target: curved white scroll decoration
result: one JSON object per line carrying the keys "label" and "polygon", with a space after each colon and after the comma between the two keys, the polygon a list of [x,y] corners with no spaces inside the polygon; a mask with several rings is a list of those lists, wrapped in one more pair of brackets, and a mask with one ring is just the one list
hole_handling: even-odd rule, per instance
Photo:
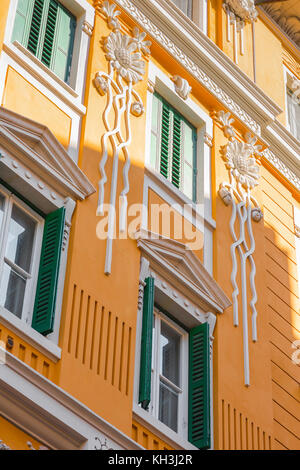
{"label": "curved white scroll decoration", "polygon": [[[102,153],[99,168],[101,178],[98,187],[98,197],[97,216],[104,216],[104,209],[105,189],[108,178],[106,170],[109,150],[107,145],[110,143],[113,159],[113,165],[111,177],[111,184],[110,203],[108,217],[108,228],[105,270],[105,274],[111,274],[112,254],[112,245],[115,227],[115,210],[117,195],[117,187],[119,167],[119,157],[123,154],[124,162],[122,175],[123,187],[119,196],[120,203],[119,226],[120,232],[124,232],[126,228],[127,210],[128,203],[127,198],[130,189],[129,178],[129,173],[131,161],[128,148],[132,141],[131,122],[131,115],[138,117],[144,113],[143,103],[139,95],[133,88],[135,84],[143,79],[145,71],[145,62],[142,56],[150,54],[151,41],[145,41],[146,33],[141,33],[137,27],[133,28],[133,38],[121,32],[121,26],[117,17],[121,14],[114,5],[105,0],[102,5],[101,10],[107,20],[109,27],[113,30],[104,42],[104,48],[108,62],[108,73],[102,71],[97,73],[93,83],[101,96],[107,96],[106,106],[103,115],[103,121],[106,132],[102,135],[101,142]],[[112,119],[111,113],[115,114]]]}
{"label": "curved white scroll decoration", "polygon": [[[232,297],[233,305],[233,322],[235,327],[239,326],[239,295],[241,294],[242,300],[244,365],[245,386],[250,386],[249,348],[248,315],[248,302],[247,287],[249,281],[251,293],[249,303],[251,314],[251,326],[253,343],[258,340],[257,327],[257,312],[256,305],[258,300],[255,282],[256,267],[253,255],[255,251],[255,241],[253,233],[252,221],[259,222],[263,217],[262,212],[256,200],[251,194],[251,190],[258,184],[259,174],[259,168],[256,157],[261,156],[261,146],[256,145],[256,139],[247,134],[247,142],[239,142],[236,138],[229,115],[222,113],[217,119],[221,124],[225,134],[229,139],[228,144],[221,149],[222,156],[229,171],[229,182],[222,183],[219,190],[219,194],[225,205],[233,207],[230,222],[230,230],[233,241],[231,248],[232,267],[231,278],[233,289]],[[237,280],[238,266],[238,259],[240,259],[241,285],[241,292],[240,292]],[[250,273],[248,282],[247,275],[247,261],[250,265]],[[250,242],[249,247],[246,240],[247,234]],[[227,132],[230,127],[231,132]]]}

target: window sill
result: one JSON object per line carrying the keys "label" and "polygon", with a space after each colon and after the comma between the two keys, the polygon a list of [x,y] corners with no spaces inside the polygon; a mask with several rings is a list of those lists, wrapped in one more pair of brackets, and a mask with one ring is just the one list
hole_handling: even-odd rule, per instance
{"label": "window sill", "polygon": [[[204,217],[203,211],[204,209],[203,204],[198,204],[194,202],[190,199],[169,181],[148,165],[145,165],[145,172],[147,176],[160,186],[163,193],[159,195],[164,199],[164,193],[170,195],[173,200],[172,203],[176,203],[182,206],[186,204],[187,205],[191,206],[196,215],[200,218],[204,218],[205,222],[211,229],[216,230],[216,223],[214,219],[210,217]],[[200,210],[198,209],[200,205]],[[151,190],[152,189],[150,185]]]}
{"label": "window sill", "polygon": [[149,413],[141,408],[136,404],[134,402],[133,407],[134,418],[144,426],[164,441],[171,446],[176,450],[200,450],[197,448],[185,439],[178,434],[173,431],[155,418]]}
{"label": "window sill", "polygon": [[14,43],[4,43],[3,50],[13,59],[17,62],[27,71],[38,79],[40,83],[44,85],[63,100],[66,104],[74,109],[78,113],[85,116],[86,108],[82,104],[78,93],[70,86],[62,80],[39,60],[29,51],[17,41],[12,42]]}
{"label": "window sill", "polygon": [[10,312],[3,307],[0,306],[0,322],[5,326],[10,329],[21,338],[32,346],[38,350],[47,357],[56,363],[61,359],[61,348],[29,326],[29,325],[22,321]]}

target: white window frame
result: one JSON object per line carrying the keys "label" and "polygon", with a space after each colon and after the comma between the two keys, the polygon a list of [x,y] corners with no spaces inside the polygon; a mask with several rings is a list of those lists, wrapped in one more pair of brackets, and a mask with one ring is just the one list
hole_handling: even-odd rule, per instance
{"label": "white window frame", "polygon": [[188,18],[196,24],[201,30],[204,34],[207,34],[207,30],[208,30],[207,26],[208,22],[207,17],[207,8],[208,10],[207,0],[192,0],[192,12],[191,17],[187,16],[178,6],[177,8],[174,2],[173,4],[177,9],[179,11],[186,17]]}
{"label": "white window frame", "polygon": [[7,73],[9,66],[13,69],[35,88],[53,103],[71,119],[71,126],[69,146],[68,151],[73,160],[77,162],[78,158],[78,152],[81,127],[81,119],[86,113],[86,108],[83,104],[84,98],[88,55],[89,51],[90,39],[94,25],[95,10],[87,0],[58,0],[61,4],[75,16],[77,21],[74,39],[74,44],[70,76],[70,86],[66,83],[47,67],[22,45],[16,41],[11,42],[17,7],[18,0],[11,0],[9,7],[4,37],[3,46],[0,57],[0,95],[1,103],[3,100]]}
{"label": "white window frame", "polygon": [[[284,66],[284,72],[285,92],[285,99],[286,119],[286,126],[289,131],[294,137],[300,141],[300,136],[295,135],[292,133],[290,120],[289,117],[288,101],[287,94],[288,85],[288,81],[292,80],[296,80],[297,78],[288,68]],[[299,98],[300,100],[300,96],[299,94]],[[300,108],[300,103],[299,106]]]}
{"label": "white window frame", "polygon": [[160,365],[159,342],[162,321],[179,334],[181,338],[180,341],[180,361],[179,365],[180,381],[180,387],[178,387],[178,419],[177,417],[178,427],[177,434],[182,438],[186,440],[188,439],[188,384],[189,377],[188,373],[189,369],[187,366],[188,362],[188,354],[189,334],[175,322],[169,318],[156,307],[154,309],[154,326],[155,334],[153,340],[153,344],[151,392],[152,399],[149,412],[159,421],[159,400],[160,382],[161,374],[159,369]]}
{"label": "white window frame", "polygon": [[298,296],[300,301],[300,208],[294,206],[294,217],[295,233],[295,237],[296,257],[297,261],[298,281]]}
{"label": "white window frame", "polygon": [[[4,252],[6,245],[11,214],[12,206],[15,205],[31,217],[37,223],[34,237],[31,261],[31,273],[26,282],[25,292],[22,313],[20,320],[30,325],[31,325],[35,298],[40,261],[42,243],[44,227],[44,219],[14,194],[1,185],[0,186],[0,194],[4,195],[5,197],[4,217],[0,235],[0,285],[1,287],[2,276],[5,260],[5,254]],[[5,310],[10,314],[17,318],[13,313],[1,306],[1,308]]]}
{"label": "white window frame", "polygon": [[[216,223],[212,216],[211,160],[211,156],[213,132],[213,119],[198,105],[189,97],[184,101],[176,93],[173,81],[159,68],[150,60],[149,64],[148,79],[151,86],[148,87],[147,98],[146,123],[145,162],[146,175],[144,181],[142,228],[147,229],[148,223],[148,193],[150,188],[157,193],[162,199],[172,206],[180,204],[182,207],[181,215],[183,216],[204,233],[204,266],[211,275],[213,272],[213,232],[216,227]],[[199,200],[199,190],[196,191],[197,195],[197,203],[195,203],[157,171],[152,168],[150,164],[151,152],[151,134],[153,93],[153,89],[159,94],[184,116],[197,130],[197,188],[202,187],[201,200]],[[188,204],[194,210],[194,215],[190,214],[183,210],[184,204]]]}

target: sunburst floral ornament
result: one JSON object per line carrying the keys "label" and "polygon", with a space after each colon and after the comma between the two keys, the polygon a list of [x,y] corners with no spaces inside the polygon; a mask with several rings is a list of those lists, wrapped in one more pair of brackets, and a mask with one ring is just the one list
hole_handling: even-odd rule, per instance
{"label": "sunburst floral ornament", "polygon": [[145,72],[145,63],[142,59],[142,55],[140,52],[136,52],[138,48],[138,42],[126,35],[123,35],[118,29],[116,32],[112,32],[106,40],[104,48],[107,53],[106,56],[107,60],[110,61],[112,67],[129,83],[136,83],[142,79]]}
{"label": "sunburst floral ornament", "polygon": [[121,12],[117,10],[115,5],[105,0],[100,9],[107,21],[109,27],[113,30],[104,41],[104,49],[108,63],[108,72],[101,71],[97,73],[93,83],[101,96],[106,96],[106,106],[103,113],[103,123],[106,131],[101,138],[101,158],[99,166],[101,177],[99,184],[99,196],[97,210],[97,216],[104,216],[104,200],[106,184],[108,180],[106,169],[109,151],[112,153],[113,163],[112,173],[110,178],[111,186],[108,220],[108,228],[105,270],[106,275],[111,273],[113,238],[116,224],[115,211],[117,196],[119,162],[120,156],[124,157],[122,176],[123,180],[123,187],[119,195],[120,204],[119,223],[119,232],[125,232],[127,216],[127,196],[130,188],[129,181],[130,157],[128,148],[132,141],[131,122],[131,117],[140,117],[144,112],[143,103],[139,95],[134,89],[134,85],[143,80],[145,72],[145,58],[150,52],[151,41],[145,40],[146,34],[135,27],[132,32],[132,36],[122,33],[119,18]]}
{"label": "sunburst floral ornament", "polygon": [[[237,140],[236,133],[233,127],[233,120],[230,114],[223,111],[214,114],[216,121],[220,124],[225,135],[228,139],[228,144],[221,148],[221,154],[229,173],[229,182],[224,182],[220,185],[219,194],[226,206],[231,206],[232,210],[229,226],[233,242],[230,249],[232,261],[231,281],[233,289],[232,297],[233,309],[233,320],[235,328],[239,326],[239,310],[242,305],[243,342],[245,386],[250,386],[249,337],[248,324],[251,323],[252,341],[256,343],[258,339],[257,328],[257,312],[256,305],[258,300],[255,281],[256,267],[253,255],[255,251],[255,241],[252,222],[260,222],[263,215],[258,203],[251,192],[258,184],[259,178],[259,160],[262,148],[257,142],[257,138],[246,133],[246,142]],[[241,281],[240,285],[237,280],[239,270]],[[251,311],[251,321],[249,321],[249,306]],[[239,302],[240,293],[243,299]],[[238,268],[238,258],[241,262]],[[251,294],[249,299],[249,285]]]}
{"label": "sunburst floral ornament", "polygon": [[232,140],[234,141],[228,143],[222,150],[223,157],[226,162],[226,166],[230,171],[232,175],[238,183],[242,185],[246,190],[254,188],[258,183],[259,176],[259,167],[255,157],[253,157],[253,146],[250,144],[246,144],[243,142],[239,142],[236,140]]}

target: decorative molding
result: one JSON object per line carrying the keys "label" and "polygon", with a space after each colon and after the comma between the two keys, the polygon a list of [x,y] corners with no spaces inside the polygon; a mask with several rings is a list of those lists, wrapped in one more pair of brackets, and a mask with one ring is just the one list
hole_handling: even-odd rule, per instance
{"label": "decorative molding", "polygon": [[235,101],[200,67],[195,63],[191,57],[186,54],[168,37],[145,15],[142,13],[141,9],[136,7],[130,0],[115,0],[117,4],[118,4],[138,22],[148,33],[150,35],[170,53],[192,76],[207,89],[246,125],[250,129],[256,134],[260,135],[261,129],[259,124]]}
{"label": "decorative molding", "polygon": [[[99,184],[99,194],[97,212],[98,216],[104,216],[104,204],[105,186],[108,179],[106,172],[106,165],[108,158],[108,141],[110,142],[113,153],[113,166],[111,180],[111,188],[105,268],[105,274],[109,275],[111,271],[113,234],[115,226],[115,210],[117,191],[119,157],[122,152],[125,162],[123,168],[123,188],[119,196],[121,204],[119,220],[121,233],[125,231],[127,212],[127,196],[130,189],[129,181],[130,157],[128,148],[132,139],[130,114],[139,118],[144,112],[144,106],[138,93],[134,90],[133,86],[143,79],[145,71],[145,61],[143,57],[149,55],[151,42],[146,40],[146,33],[141,33],[137,27],[133,27],[132,37],[122,33],[117,17],[120,13],[115,7],[106,0],[100,8],[106,18],[109,26],[113,30],[104,42],[104,49],[108,63],[108,72],[97,72],[94,83],[101,96],[106,95],[107,101],[103,116],[103,121],[106,131],[101,140],[102,152],[99,166],[101,177]],[[113,109],[115,116],[114,125],[110,126],[108,116]],[[122,135],[122,120],[124,124],[126,136]]]}
{"label": "decorative molding", "polygon": [[[232,295],[234,324],[236,328],[239,324],[239,306],[238,297],[240,293],[237,281],[238,265],[236,252],[238,252],[240,259],[242,305],[243,331],[244,365],[245,386],[250,386],[249,346],[248,319],[248,303],[247,292],[248,288],[247,271],[247,260],[250,265],[250,273],[249,278],[252,297],[250,301],[252,332],[252,341],[257,342],[257,312],[256,308],[257,296],[255,281],[256,268],[253,256],[255,249],[255,242],[252,225],[252,221],[259,222],[263,216],[261,209],[251,193],[252,189],[258,184],[259,174],[259,167],[257,161],[261,156],[262,147],[256,144],[257,138],[247,134],[247,142],[239,142],[236,138],[232,128],[232,120],[229,114],[219,113],[218,118],[223,128],[224,134],[230,138],[228,144],[221,148],[221,154],[229,173],[229,183],[223,182],[220,186],[219,194],[225,205],[232,205],[232,214],[230,222],[230,230],[233,241],[231,248],[232,267],[231,280],[234,289]],[[251,243],[248,248],[247,237]],[[239,231],[237,234],[237,226]]]}
{"label": "decorative molding", "polygon": [[1,440],[0,441],[0,450],[13,450],[8,446]]}
{"label": "decorative molding", "polygon": [[224,0],[225,5],[227,5],[232,11],[235,15],[242,19],[242,20],[251,22],[256,21],[258,14],[257,10],[256,9],[254,0]]}
{"label": "decorative molding", "polygon": [[145,258],[141,256],[140,271],[139,284],[138,305],[138,310],[142,310],[143,306],[144,290],[145,285],[145,280],[149,275],[149,269],[150,265],[149,261]]}
{"label": "decorative molding", "polygon": [[299,226],[295,224],[294,228],[295,232],[295,236],[298,238],[300,238],[300,226]]}
{"label": "decorative molding", "polygon": [[91,37],[93,32],[93,26],[89,23],[86,21],[84,21],[82,25],[82,31],[86,33],[87,35]]}
{"label": "decorative molding", "polygon": [[151,269],[160,273],[166,279],[170,280],[175,290],[178,289],[186,298],[206,311],[213,311],[216,313],[221,313],[232,304],[220,287],[204,267],[200,261],[196,256],[186,245],[182,243],[145,230],[142,230],[136,234],[137,244],[146,259],[150,261]]}
{"label": "decorative molding", "polygon": [[204,143],[211,148],[213,147],[213,138],[210,134],[206,133],[204,135]]}
{"label": "decorative molding", "polygon": [[291,5],[289,1],[288,4],[278,1],[279,3],[262,5],[261,7],[279,26],[284,32],[299,48],[300,46],[300,6],[298,1]]}
{"label": "decorative molding", "polygon": [[191,86],[189,85],[188,81],[177,75],[176,75],[171,78],[171,79],[174,83],[176,93],[184,100],[187,100],[192,90]]}

